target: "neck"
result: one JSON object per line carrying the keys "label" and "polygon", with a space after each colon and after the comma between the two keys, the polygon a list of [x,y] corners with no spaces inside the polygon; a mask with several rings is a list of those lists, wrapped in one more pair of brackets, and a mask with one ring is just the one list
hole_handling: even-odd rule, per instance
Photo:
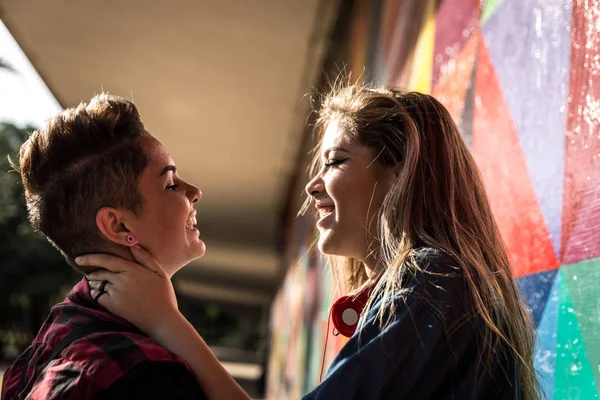
{"label": "neck", "polygon": [[381,266],[379,256],[379,252],[373,252],[363,260],[362,261],[365,267],[365,271],[368,277],[371,278],[375,275],[377,271]]}
{"label": "neck", "polygon": [[109,253],[122,258],[128,261],[134,262],[137,263],[137,262],[133,256],[129,247],[118,245],[115,246],[109,250]]}
{"label": "neck", "polygon": [[[102,249],[98,249],[98,251],[90,251],[90,253],[102,253],[112,255],[123,259],[140,265],[145,268],[147,268],[135,259],[129,247],[115,244],[112,244]],[[170,280],[172,278],[173,274],[181,268],[170,268],[167,266],[161,264],[161,265],[167,274]],[[85,274],[91,273],[99,268],[87,268],[82,269],[82,267],[78,266],[73,262],[73,265],[78,269]]]}
{"label": "neck", "polygon": [[[113,252],[112,254],[116,255],[124,259],[136,263],[144,268],[148,268],[139,261],[135,259],[130,248],[126,246],[118,246],[119,253]],[[171,279],[175,272],[179,271],[183,266],[179,266],[179,267],[172,265],[161,263],[160,265],[164,270],[169,278]],[[156,259],[153,255],[152,258]]]}

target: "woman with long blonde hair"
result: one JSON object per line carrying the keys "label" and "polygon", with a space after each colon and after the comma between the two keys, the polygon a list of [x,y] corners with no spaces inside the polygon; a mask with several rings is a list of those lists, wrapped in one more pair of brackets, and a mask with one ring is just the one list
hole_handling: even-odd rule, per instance
{"label": "woman with long blonde hair", "polygon": [[[534,328],[529,312],[519,296],[510,269],[508,256],[495,223],[478,168],[447,110],[433,96],[353,85],[336,87],[322,99],[316,126],[320,138],[313,164],[313,178],[306,186],[307,204],[317,207],[318,249],[331,258],[334,269],[344,278],[349,295],[366,299],[357,330],[337,356],[321,384],[304,397],[308,399],[438,399],[442,398],[539,399],[538,387],[533,366]],[[160,343],[189,362],[210,398],[221,398],[223,369],[199,336],[178,312],[171,285],[160,266],[144,248],[133,248],[133,257],[147,269],[119,258],[101,254],[85,255],[77,261],[81,265],[107,268],[89,275],[92,292],[102,285],[109,296],[100,296],[100,304],[138,326]],[[227,391],[245,398],[239,389]]]}

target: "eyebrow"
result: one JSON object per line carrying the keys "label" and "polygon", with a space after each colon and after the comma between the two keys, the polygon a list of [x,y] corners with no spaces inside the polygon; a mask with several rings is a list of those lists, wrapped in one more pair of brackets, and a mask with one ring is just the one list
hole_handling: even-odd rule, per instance
{"label": "eyebrow", "polygon": [[177,171],[176,167],[173,165],[167,165],[161,172],[159,176],[162,176],[168,172],[171,171],[174,173]]}
{"label": "eyebrow", "polygon": [[349,151],[341,147],[336,147],[338,146],[329,148],[323,152],[323,154],[327,154],[333,151],[342,151],[348,153],[349,153]]}

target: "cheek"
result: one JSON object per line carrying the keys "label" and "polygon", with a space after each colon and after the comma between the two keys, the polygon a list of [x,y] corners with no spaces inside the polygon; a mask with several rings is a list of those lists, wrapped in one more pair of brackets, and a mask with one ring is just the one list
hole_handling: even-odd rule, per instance
{"label": "cheek", "polygon": [[170,209],[166,209],[161,212],[161,216],[162,224],[175,238],[179,238],[185,235],[185,223],[189,214],[189,207],[184,208],[178,204],[179,207],[174,207]]}
{"label": "cheek", "polygon": [[181,255],[183,247],[186,242],[186,234],[183,220],[181,215],[175,215],[165,210],[157,211],[150,225],[147,226],[146,241],[149,250],[156,258],[159,262],[168,264],[177,260]]}
{"label": "cheek", "polygon": [[176,202],[172,201],[165,201],[150,205],[149,203],[139,227],[139,235],[145,237],[149,243],[153,243],[155,247],[164,247],[174,240],[177,240],[185,234],[185,221],[189,213],[189,207],[182,206],[181,201]]}
{"label": "cheek", "polygon": [[348,194],[351,193],[351,187],[347,179],[343,176],[334,176],[329,179],[325,181],[325,188],[328,196],[335,202],[336,208],[348,202]]}
{"label": "cheek", "polygon": [[336,203],[336,209],[347,217],[352,217],[352,219],[365,220],[369,206],[373,207],[373,201],[377,200],[373,194],[373,184],[357,176],[355,180],[346,179],[333,182],[330,187],[332,200]]}

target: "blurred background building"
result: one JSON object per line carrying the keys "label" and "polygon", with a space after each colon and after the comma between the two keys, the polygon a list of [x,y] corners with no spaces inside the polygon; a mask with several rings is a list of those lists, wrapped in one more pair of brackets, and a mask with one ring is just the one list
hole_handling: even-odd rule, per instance
{"label": "blurred background building", "polygon": [[[329,304],[343,291],[334,284],[325,262],[312,245],[315,236],[313,216],[296,218],[305,182],[306,155],[315,142],[310,130],[311,108],[319,103],[316,94],[342,71],[358,80],[432,93],[448,107],[462,131],[484,175],[493,208],[513,262],[513,270],[538,327],[536,362],[548,398],[597,399],[600,386],[600,305],[595,284],[600,275],[600,170],[597,161],[600,155],[600,0],[384,0],[194,1],[148,2],[140,1],[0,0],[0,122],[0,153],[15,154],[26,133],[63,107],[73,106],[103,90],[135,100],[149,129],[171,152],[182,175],[202,188],[204,196],[198,207],[198,226],[208,248],[206,256],[174,276],[182,309],[231,372],[256,397],[296,399],[318,384],[323,363],[326,368],[345,341],[328,333]],[[19,187],[2,155],[0,169],[0,362],[9,363],[37,330],[50,305],[62,297],[76,278],[53,248],[28,228]]]}

